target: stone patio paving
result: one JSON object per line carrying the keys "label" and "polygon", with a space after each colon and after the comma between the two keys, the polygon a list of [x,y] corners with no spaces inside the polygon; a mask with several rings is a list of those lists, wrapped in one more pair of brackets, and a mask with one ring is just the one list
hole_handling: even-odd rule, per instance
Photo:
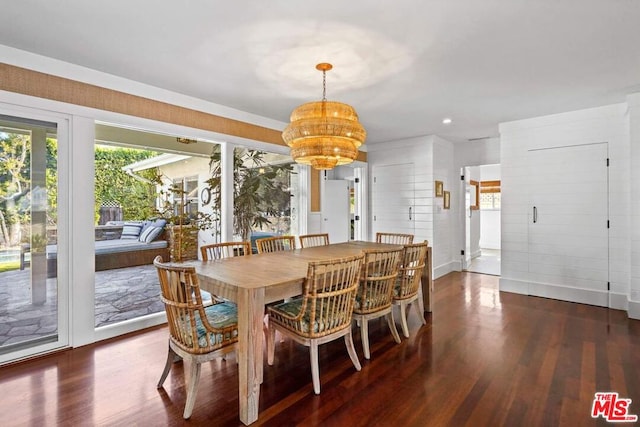
{"label": "stone patio paving", "polygon": [[[10,345],[48,336],[56,332],[57,324],[56,278],[47,279],[47,301],[42,305],[31,305],[30,271],[26,269],[9,271],[0,273],[0,346]],[[95,289],[95,326],[98,327],[149,314],[163,311],[164,307],[159,297],[160,293],[156,270],[152,265],[96,272]]]}

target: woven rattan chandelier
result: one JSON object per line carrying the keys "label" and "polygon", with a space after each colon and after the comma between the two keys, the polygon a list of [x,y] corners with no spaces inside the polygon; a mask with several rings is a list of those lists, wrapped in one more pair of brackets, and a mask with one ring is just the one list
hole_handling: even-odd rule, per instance
{"label": "woven rattan chandelier", "polygon": [[347,104],[326,100],[326,72],[334,67],[328,63],[319,63],[315,68],[323,73],[323,100],[303,104],[292,111],[290,118],[291,123],[285,128],[282,135],[283,139],[291,149],[291,155],[297,163],[307,164],[318,170],[327,170],[335,167],[353,162],[358,156],[358,148],[363,144],[366,137],[366,131],[358,120],[358,116],[354,108]]}

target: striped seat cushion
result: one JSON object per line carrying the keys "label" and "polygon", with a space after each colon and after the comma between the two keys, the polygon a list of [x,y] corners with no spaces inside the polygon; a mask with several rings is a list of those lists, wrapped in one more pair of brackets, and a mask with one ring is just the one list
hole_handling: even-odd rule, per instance
{"label": "striped seat cushion", "polygon": [[[233,302],[226,301],[224,302],[212,305],[205,308],[205,312],[210,325],[216,328],[225,328],[231,326],[235,326],[231,333],[224,336],[220,333],[209,333],[212,344],[220,344],[223,342],[237,337],[238,333],[237,326],[237,307]],[[199,316],[196,320],[196,327],[198,338],[198,343],[200,347],[205,347],[208,345],[206,337],[207,331],[203,325]]]}
{"label": "striped seat cushion", "polygon": [[[275,314],[269,318],[285,326],[293,327],[297,331],[304,333],[309,333],[312,329],[314,333],[319,333],[333,328],[343,323],[343,318],[344,314],[330,318],[330,322],[326,323],[315,320],[312,326],[310,325],[311,309],[311,304],[307,305],[306,310],[300,321],[295,324],[286,321],[282,322],[278,320],[278,313],[280,312],[293,317],[298,316],[302,309],[303,297],[298,297],[283,303],[274,305],[269,307],[269,311]],[[322,304],[316,308],[316,314],[322,310],[322,306],[327,304]],[[348,313],[349,317],[352,314]]]}
{"label": "striped seat cushion", "polygon": [[123,224],[122,234],[121,235],[121,239],[126,240],[137,240],[141,232],[143,225],[141,221],[128,221]]}

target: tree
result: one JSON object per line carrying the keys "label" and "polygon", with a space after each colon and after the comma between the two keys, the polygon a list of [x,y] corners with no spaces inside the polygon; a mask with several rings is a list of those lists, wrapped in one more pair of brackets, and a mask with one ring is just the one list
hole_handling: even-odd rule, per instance
{"label": "tree", "polygon": [[[234,233],[241,236],[243,240],[248,241],[252,229],[260,228],[271,223],[268,217],[281,217],[289,214],[290,193],[289,188],[289,181],[293,168],[291,164],[274,165],[268,164],[265,160],[266,153],[261,151],[248,149],[235,149],[233,158],[234,180]],[[214,210],[221,211],[221,184],[222,170],[220,146],[216,145],[210,158],[211,177],[207,182],[212,193],[212,199]]]}
{"label": "tree", "polygon": [[2,132],[0,136],[0,245],[9,246],[14,246],[20,243],[22,237],[21,230],[21,224],[29,218],[28,203],[25,207],[24,200],[30,190],[30,182],[28,162],[30,151],[30,142],[29,135],[23,134],[6,133]]}

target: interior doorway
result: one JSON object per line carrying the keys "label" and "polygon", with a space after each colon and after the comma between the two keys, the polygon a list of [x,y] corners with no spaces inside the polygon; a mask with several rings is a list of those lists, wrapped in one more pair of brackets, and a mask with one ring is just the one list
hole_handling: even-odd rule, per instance
{"label": "interior doorway", "polygon": [[464,215],[464,248],[462,252],[462,269],[466,271],[494,275],[501,275],[501,219],[500,164],[494,164],[490,165],[468,166],[463,168],[462,175],[465,178],[461,181],[464,207],[462,211]]}

